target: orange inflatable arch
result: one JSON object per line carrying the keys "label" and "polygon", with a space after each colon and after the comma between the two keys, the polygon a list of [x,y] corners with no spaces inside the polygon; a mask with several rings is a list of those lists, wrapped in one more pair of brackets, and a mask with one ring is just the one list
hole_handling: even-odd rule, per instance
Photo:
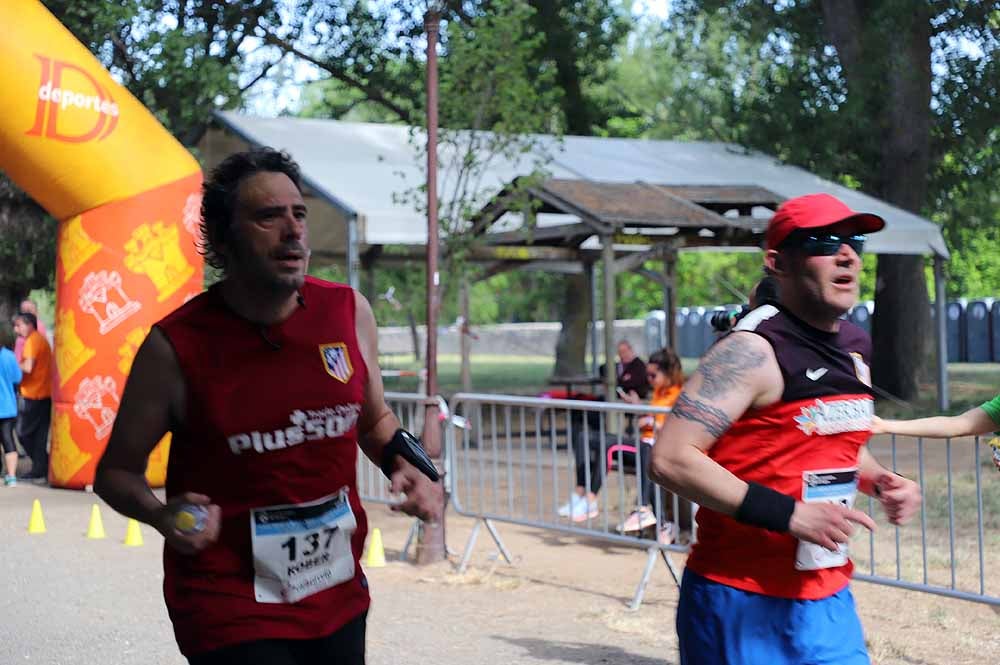
{"label": "orange inflatable arch", "polygon": [[[97,462],[105,448],[134,355],[153,323],[203,289],[203,263],[196,249],[202,176],[197,162],[126,89],[115,82],[101,64],[36,0],[6,0],[0,3],[0,89],[6,102],[0,118],[0,168],[58,220],[52,434],[49,479],[53,487],[84,488],[92,483]],[[146,476],[154,487],[164,484],[169,446],[168,434],[152,454]]]}

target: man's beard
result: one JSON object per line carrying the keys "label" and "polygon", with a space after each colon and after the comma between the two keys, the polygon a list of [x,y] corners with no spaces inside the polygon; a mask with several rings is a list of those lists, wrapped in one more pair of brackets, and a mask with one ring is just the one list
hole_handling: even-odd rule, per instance
{"label": "man's beard", "polygon": [[[261,257],[240,247],[235,247],[235,261],[239,266],[239,279],[256,289],[260,289],[274,295],[286,295],[298,291],[304,284],[305,268],[301,271],[281,273],[276,271],[271,263],[272,257]],[[307,257],[309,252],[303,249]]]}

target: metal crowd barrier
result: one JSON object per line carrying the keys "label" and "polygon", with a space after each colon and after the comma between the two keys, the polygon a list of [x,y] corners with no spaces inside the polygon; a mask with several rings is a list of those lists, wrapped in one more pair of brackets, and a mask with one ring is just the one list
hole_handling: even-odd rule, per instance
{"label": "metal crowd barrier", "polygon": [[1000,579],[987,573],[1000,567],[1000,476],[992,462],[990,449],[985,438],[973,437],[943,440],[896,436],[877,436],[869,444],[869,448],[883,465],[919,483],[923,497],[921,510],[911,522],[901,528],[889,524],[875,498],[863,497],[859,506],[874,517],[879,527],[875,532],[855,537],[851,550],[856,579],[917,591],[1000,606]]}
{"label": "metal crowd barrier", "polygon": [[[614,526],[640,505],[639,476],[621,472],[622,458],[611,459],[617,470],[605,471],[608,450],[627,441],[627,417],[670,410],[619,404],[464,393],[453,396],[450,412],[463,415],[468,424],[464,427],[452,426],[446,441],[446,467],[454,510],[477,521],[461,558],[460,569],[467,567],[481,526],[485,525],[504,560],[512,560],[494,523],[501,522],[572,534],[647,549],[647,562],[630,607],[638,608],[657,558],[662,558],[676,582],[678,574],[670,553],[685,553],[697,533],[692,519],[697,507],[657,491],[655,513],[662,516],[664,505],[671,507],[670,522],[681,540],[661,546],[654,532],[633,536],[616,533]],[[864,581],[1000,606],[1000,579],[985,572],[1000,567],[1000,475],[994,470],[986,442],[970,438],[949,441],[881,436],[873,438],[868,447],[885,466],[920,483],[924,498],[919,514],[905,527],[890,526],[876,500],[861,496],[856,506],[871,513],[879,527],[873,534],[860,529],[850,545],[856,578]],[[597,444],[598,469],[585,463],[585,484],[598,473],[604,473],[597,515],[575,522],[557,515],[558,507],[567,501],[576,484],[572,446],[574,434]]]}
{"label": "metal crowd barrier", "polygon": [[[630,606],[639,607],[657,559],[662,559],[677,584],[680,575],[669,553],[686,552],[687,546],[680,543],[660,544],[656,529],[635,535],[618,534],[615,527],[641,506],[641,468],[622,472],[627,458],[620,446],[635,444],[637,435],[629,434],[629,427],[638,432],[637,418],[650,413],[668,414],[670,409],[637,405],[460,393],[450,401],[451,412],[465,417],[468,425],[463,429],[453,425],[452,435],[446,438],[451,497],[456,513],[478,519],[461,558],[460,571],[466,568],[481,527],[485,524],[501,555],[509,564],[511,557],[493,523],[503,522],[584,536],[647,550],[647,562]],[[577,438],[595,447],[593,464],[589,455],[582,456],[585,486],[598,477],[603,479],[596,516],[588,513],[577,521],[557,515],[560,506],[568,501],[577,483],[572,441]],[[668,508],[674,533],[693,522],[694,506],[676,499],[666,500],[663,492],[654,492],[654,514],[663,516]],[[608,452],[613,470],[608,471]]]}
{"label": "metal crowd barrier", "polygon": [[[359,451],[357,465],[357,481],[359,494],[363,502],[390,504],[398,500],[389,493],[389,483],[378,466],[371,462],[366,455]],[[427,396],[422,394],[386,392],[385,397],[387,403],[399,420],[403,428],[418,434],[422,431]],[[406,541],[401,553],[401,559],[406,560],[411,546],[417,537],[421,522],[415,519],[411,527]]]}

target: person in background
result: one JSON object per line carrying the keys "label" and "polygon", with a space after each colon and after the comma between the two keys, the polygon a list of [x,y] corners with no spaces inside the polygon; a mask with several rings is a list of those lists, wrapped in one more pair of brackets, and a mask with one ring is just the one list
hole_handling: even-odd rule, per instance
{"label": "person in background", "polygon": [[52,380],[51,349],[47,340],[38,330],[36,315],[29,313],[22,313],[15,316],[15,331],[24,341],[21,360],[19,364],[23,374],[20,390],[23,401],[17,427],[17,432],[22,444],[32,461],[31,473],[27,478],[38,484],[47,483],[49,458],[48,439],[51,420],[51,386]]}
{"label": "person in background", "polygon": [[5,469],[4,482],[5,487],[17,486],[16,471],[18,456],[14,439],[14,431],[17,415],[17,408],[16,387],[22,380],[22,371],[16,360],[14,353],[5,346],[0,346],[0,442],[3,448]]}
{"label": "person in background", "polygon": [[[615,366],[616,372],[616,385],[626,393],[635,392],[640,399],[645,399],[648,394],[650,387],[646,373],[646,363],[635,352],[631,344],[628,340],[623,339],[618,342],[617,348],[618,354],[618,361]],[[602,367],[601,374],[603,375],[605,365]]]}
{"label": "person in background", "polygon": [[[43,322],[38,317],[38,309],[36,303],[29,299],[25,299],[20,303],[18,313],[25,313],[34,315],[36,318],[38,332],[48,340],[46,328]],[[15,341],[14,354],[19,365],[22,359],[23,347],[25,342],[25,338],[18,336]]]}
{"label": "person in background", "polygon": [[[648,527],[659,524],[658,535],[660,543],[669,544],[675,539],[674,524],[663,515],[659,520],[654,512],[656,504],[654,494],[658,489],[649,476],[650,451],[655,441],[656,436],[666,419],[666,414],[644,415],[638,419],[639,437],[635,443],[636,453],[622,452],[622,463],[634,463],[640,476],[640,488],[642,505],[617,527],[618,531],[624,533],[639,532]],[[683,386],[683,374],[680,359],[672,349],[664,348],[651,356],[647,365],[647,377],[653,390],[649,405],[656,407],[672,407],[680,394]],[[634,390],[623,395],[623,400],[632,404],[642,404],[641,400]],[[670,496],[662,498],[660,505],[667,509],[673,503]]]}

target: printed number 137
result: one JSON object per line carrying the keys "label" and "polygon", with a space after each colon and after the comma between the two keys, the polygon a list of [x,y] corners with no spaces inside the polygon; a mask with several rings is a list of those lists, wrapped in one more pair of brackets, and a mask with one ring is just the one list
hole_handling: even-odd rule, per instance
{"label": "printed number 137", "polygon": [[[336,532],[338,527],[326,527],[319,531],[310,533],[302,537],[308,547],[300,553],[304,557],[311,556],[316,553],[320,546],[320,538],[325,535],[324,549],[329,549],[333,534]],[[292,536],[281,544],[281,548],[288,548],[288,553],[289,561],[295,561],[297,557],[297,536]]]}

